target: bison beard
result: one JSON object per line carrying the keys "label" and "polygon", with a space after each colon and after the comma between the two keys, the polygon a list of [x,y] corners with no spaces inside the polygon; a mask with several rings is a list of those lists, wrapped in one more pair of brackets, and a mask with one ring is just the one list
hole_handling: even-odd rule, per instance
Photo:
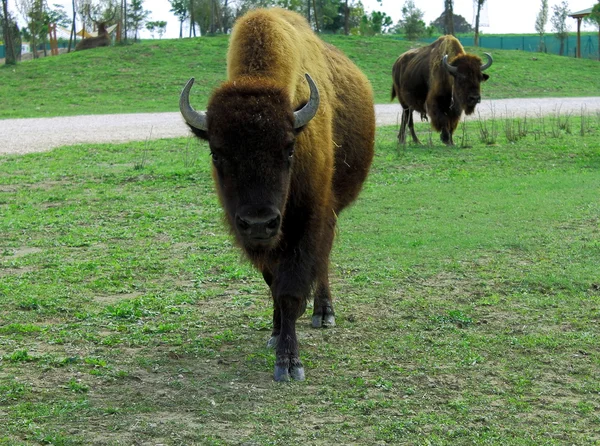
{"label": "bison beard", "polygon": [[391,100],[397,96],[403,109],[401,124],[398,136],[400,143],[404,144],[406,140],[406,126],[408,125],[414,143],[420,143],[414,130],[412,111],[418,111],[422,116],[429,116],[433,128],[441,133],[440,138],[445,144],[453,145],[452,136],[463,113],[472,114],[481,99],[480,84],[490,77],[482,72],[492,65],[491,55],[485,53],[489,60],[483,66],[479,57],[467,54],[458,40],[452,36],[442,36],[430,45],[405,52],[395,62],[392,72],[393,82]]}
{"label": "bison beard", "polygon": [[358,195],[367,176],[373,156],[375,124],[372,93],[368,80],[348,58],[316,37],[302,16],[279,8],[251,11],[236,22],[231,37],[227,63],[228,80],[212,94],[206,113],[196,111],[189,105],[189,94],[193,80],[184,88],[180,100],[181,113],[196,136],[208,141],[213,161],[213,178],[231,232],[247,257],[261,272],[272,293],[274,306],[272,336],[267,345],[276,348],[275,381],[304,380],[304,369],[300,360],[296,331],[296,320],[304,313],[309,297],[314,297],[312,324],[315,328],[335,325],[335,320],[328,279],[329,257],[333,241],[337,217]]}

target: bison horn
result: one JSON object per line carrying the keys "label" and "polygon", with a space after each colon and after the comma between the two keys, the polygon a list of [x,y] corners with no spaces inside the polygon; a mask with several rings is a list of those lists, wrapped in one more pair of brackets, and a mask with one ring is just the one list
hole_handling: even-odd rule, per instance
{"label": "bison horn", "polygon": [[180,111],[187,124],[196,129],[204,131],[208,131],[207,124],[206,113],[195,111],[191,106],[189,100],[189,94],[195,79],[191,78],[185,86],[180,96],[179,107],[180,105]]}
{"label": "bison horn", "polygon": [[482,72],[489,68],[492,65],[493,61],[492,56],[488,53],[484,53],[487,57],[488,60],[487,63],[486,63],[481,66],[481,70]]}
{"label": "bison horn", "polygon": [[294,128],[296,129],[300,128],[304,126],[315,116],[319,106],[320,100],[319,93],[317,87],[309,74],[305,74],[305,76],[310,88],[310,97],[308,103],[301,109],[295,112],[294,113]]}
{"label": "bison horn", "polygon": [[442,60],[443,64],[447,71],[453,74],[456,74],[458,70],[458,68],[453,66],[448,63],[448,55],[445,55]]}

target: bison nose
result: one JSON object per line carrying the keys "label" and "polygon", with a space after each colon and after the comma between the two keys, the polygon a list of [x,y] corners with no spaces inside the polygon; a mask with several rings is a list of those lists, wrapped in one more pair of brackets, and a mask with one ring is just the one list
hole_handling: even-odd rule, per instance
{"label": "bison nose", "polygon": [[281,224],[281,214],[278,209],[271,207],[258,210],[250,210],[236,213],[236,225],[239,232],[243,237],[258,240],[267,240],[277,235]]}
{"label": "bison nose", "polygon": [[470,104],[476,104],[480,103],[481,99],[481,96],[478,94],[471,94],[470,96],[469,94],[468,100]]}

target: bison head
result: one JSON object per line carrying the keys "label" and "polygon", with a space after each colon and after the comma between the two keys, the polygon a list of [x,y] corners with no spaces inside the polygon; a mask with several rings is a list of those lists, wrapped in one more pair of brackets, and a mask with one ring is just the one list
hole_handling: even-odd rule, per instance
{"label": "bison head", "polygon": [[306,105],[295,112],[290,102],[289,93],[283,88],[263,79],[240,79],[223,84],[211,97],[206,113],[196,111],[189,105],[189,93],[194,80],[190,79],[180,96],[180,110],[187,123],[196,135],[208,141],[212,157],[214,178],[219,196],[229,224],[239,243],[250,253],[264,252],[275,247],[278,242],[290,186],[296,136],[315,115],[319,104],[319,93],[310,76],[306,75],[310,90],[310,97]]}
{"label": "bison head", "polygon": [[447,71],[454,79],[454,98],[464,110],[467,115],[472,114],[477,104],[481,101],[480,84],[488,79],[489,75],[482,73],[492,65],[493,60],[490,54],[484,53],[487,56],[488,60],[485,64],[481,64],[481,59],[477,56],[466,54],[459,55],[453,60],[451,64],[448,61],[448,55],[445,55],[442,60],[443,65]]}

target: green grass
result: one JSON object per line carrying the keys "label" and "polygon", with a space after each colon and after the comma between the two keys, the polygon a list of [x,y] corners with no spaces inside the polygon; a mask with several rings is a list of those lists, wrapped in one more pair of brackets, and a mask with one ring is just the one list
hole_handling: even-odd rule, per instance
{"label": "green grass", "polygon": [[206,147],[194,144],[190,154],[186,139],[121,144],[65,147],[48,153],[0,157],[0,381],[0,445],[216,444],[428,444],[551,445],[599,443],[600,401],[600,278],[600,118],[592,115],[581,132],[550,131],[550,122],[528,122],[528,136],[509,144],[501,131],[494,146],[480,143],[477,123],[467,124],[468,143],[457,136],[458,147],[397,145],[395,128],[379,128],[373,170],[357,204],[342,214],[330,270],[339,326],[326,330],[311,330],[309,313],[299,320],[298,332],[308,380],[284,384],[272,382],[274,354],[264,348],[271,329],[271,304],[262,278],[241,259],[222,223],[222,214],[213,190]]}
{"label": "green grass", "polygon": [[[199,108],[205,107],[209,93],[225,79],[227,37],[150,41],[130,46],[104,48],[52,57],[0,68],[0,96],[2,100],[0,118],[40,117],[91,114],[176,111],[178,107],[178,96],[185,82],[193,75],[197,80],[192,93],[192,102]],[[535,54],[517,51],[493,50],[494,64],[489,72],[491,79],[483,86],[483,96],[489,98],[572,96],[600,96],[600,85],[597,81],[598,62],[543,54]],[[410,47],[411,43],[388,36],[365,38],[324,34],[324,39],[340,48],[366,73],[373,85],[376,103],[389,103],[391,84],[391,69],[396,58]],[[484,52],[484,48],[478,49],[468,48],[469,51]]]}

